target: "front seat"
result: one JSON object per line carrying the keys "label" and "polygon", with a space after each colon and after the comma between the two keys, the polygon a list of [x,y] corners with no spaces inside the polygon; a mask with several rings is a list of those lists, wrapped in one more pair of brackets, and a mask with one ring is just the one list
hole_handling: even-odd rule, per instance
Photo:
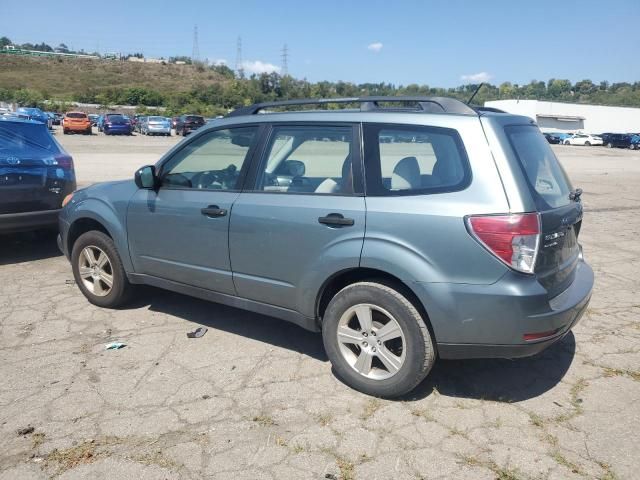
{"label": "front seat", "polygon": [[351,178],[351,157],[349,154],[344,160],[341,173],[342,177],[339,181],[336,181],[332,178],[328,178],[321,182],[315,190],[315,193],[331,194],[340,193],[351,193],[351,184],[350,186]]}
{"label": "front seat", "polygon": [[399,161],[393,171],[391,179],[391,190],[406,190],[417,189],[422,188],[420,168],[416,157],[406,157]]}

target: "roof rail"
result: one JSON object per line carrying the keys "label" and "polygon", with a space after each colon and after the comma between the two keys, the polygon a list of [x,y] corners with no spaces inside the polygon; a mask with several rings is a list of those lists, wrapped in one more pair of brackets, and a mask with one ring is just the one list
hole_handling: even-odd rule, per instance
{"label": "roof rail", "polygon": [[259,103],[244,107],[240,107],[229,113],[227,117],[256,114],[265,109],[276,107],[283,107],[303,105],[316,105],[360,103],[360,111],[407,111],[406,108],[391,109],[381,107],[379,103],[415,103],[420,110],[411,108],[411,111],[420,111],[424,113],[448,113],[470,115],[477,115],[476,110],[459,100],[447,97],[407,96],[367,96],[365,97],[330,98],[306,99],[300,99]]}

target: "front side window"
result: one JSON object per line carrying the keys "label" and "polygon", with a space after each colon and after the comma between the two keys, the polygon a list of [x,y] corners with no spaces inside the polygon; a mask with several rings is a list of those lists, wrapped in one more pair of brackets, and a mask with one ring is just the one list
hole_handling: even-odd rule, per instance
{"label": "front side window", "polygon": [[470,182],[470,171],[467,158],[459,135],[455,130],[433,127],[402,125],[387,125],[369,124],[364,126],[367,187],[367,195],[406,195],[461,190]]}
{"label": "front side window", "polygon": [[243,127],[214,131],[202,136],[191,142],[178,152],[162,167],[161,180],[162,187],[186,188],[216,190],[232,190],[237,188],[237,184],[241,169],[246,161],[250,147],[254,144],[257,134],[257,127]]}
{"label": "front side window", "polygon": [[322,194],[347,195],[353,193],[352,157],[353,151],[353,131],[351,126],[283,126],[273,128],[259,175],[257,189],[268,192]]}

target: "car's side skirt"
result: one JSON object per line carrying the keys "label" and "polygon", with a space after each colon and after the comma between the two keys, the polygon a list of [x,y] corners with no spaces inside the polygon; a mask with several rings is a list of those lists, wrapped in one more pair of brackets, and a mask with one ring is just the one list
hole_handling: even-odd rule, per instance
{"label": "car's side skirt", "polygon": [[281,319],[295,324],[307,330],[316,332],[320,331],[319,324],[316,319],[305,316],[296,311],[235,296],[224,294],[209,290],[145,274],[129,273],[128,276],[129,281],[134,284],[143,284],[168,290],[213,302]]}

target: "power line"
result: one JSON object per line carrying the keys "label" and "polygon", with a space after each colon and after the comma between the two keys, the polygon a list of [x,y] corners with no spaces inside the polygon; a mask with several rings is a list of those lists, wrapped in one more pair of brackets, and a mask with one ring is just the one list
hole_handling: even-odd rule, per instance
{"label": "power line", "polygon": [[200,57],[199,47],[198,34],[198,28],[196,24],[194,27],[193,40],[192,57],[192,62],[198,62]]}
{"label": "power line", "polygon": [[283,45],[285,46],[283,47],[281,56],[282,60],[282,75],[284,76],[288,75],[288,56],[289,56],[287,43]]}
{"label": "power line", "polygon": [[242,40],[240,36],[238,36],[237,40],[236,63],[236,71],[238,76],[240,77],[244,77],[244,72],[242,56]]}

